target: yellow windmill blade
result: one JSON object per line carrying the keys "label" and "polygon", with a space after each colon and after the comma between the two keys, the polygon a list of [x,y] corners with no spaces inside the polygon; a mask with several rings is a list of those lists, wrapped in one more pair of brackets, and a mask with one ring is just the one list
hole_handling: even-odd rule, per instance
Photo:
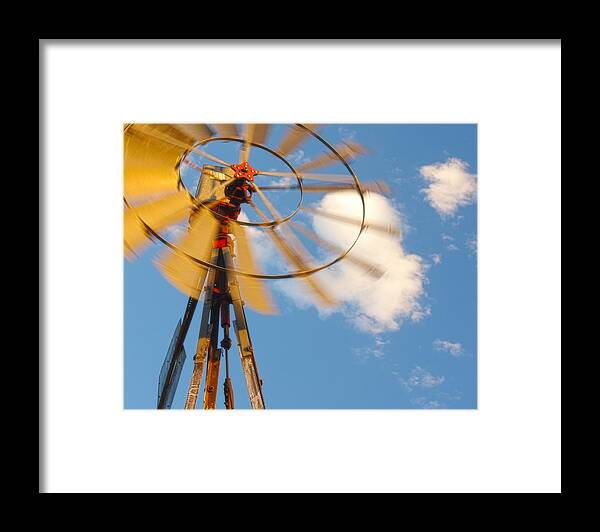
{"label": "yellow windmill blade", "polygon": [[[367,150],[361,145],[352,141],[345,141],[342,143],[337,145],[335,148],[341,157],[346,160],[352,160],[359,156],[367,153]],[[340,161],[333,152],[328,152],[314,160],[301,165],[297,170],[301,173],[328,165]]]}
{"label": "yellow windmill blade", "polygon": [[[282,140],[277,150],[280,154],[285,156],[291,152],[310,137],[310,132],[306,129],[300,127],[296,125],[292,125],[286,135]],[[305,126],[312,130],[316,130],[320,125],[314,124]]]}
{"label": "yellow windmill blade", "polygon": [[173,126],[184,135],[188,137],[189,141],[193,144],[197,143],[212,137],[213,136],[213,132],[209,126],[205,124],[174,124]]}
{"label": "yellow windmill blade", "polygon": [[124,214],[124,234],[125,254],[130,259],[135,258],[136,253],[149,243],[148,233],[143,223],[158,232],[179,221],[184,219],[189,215],[192,205],[192,201],[187,191],[180,191],[160,199],[139,205],[126,207]]}
{"label": "yellow windmill blade", "polygon": [[213,124],[213,125],[217,132],[219,136],[226,137],[238,137],[239,135],[238,128],[236,124],[228,123],[230,124]]}
{"label": "yellow windmill blade", "polygon": [[255,128],[254,124],[247,124],[244,131],[242,147],[240,151],[239,164],[243,163],[249,160],[249,156],[251,147],[251,143],[253,142]]}
{"label": "yellow windmill blade", "polygon": [[[168,248],[155,260],[155,264],[168,281],[183,293],[195,299],[199,298],[206,277],[207,269],[178,252]],[[190,228],[176,245],[178,249],[193,257],[209,262],[212,248],[219,228],[219,223],[207,209],[200,208],[190,221]]]}
{"label": "yellow windmill blade", "polygon": [[144,133],[147,126],[134,124],[127,127],[124,134],[124,194],[129,199],[173,192],[177,190],[179,179],[177,168],[182,155],[185,150],[180,146],[165,142]]}
{"label": "yellow windmill blade", "polygon": [[[290,264],[301,272],[309,270],[311,258],[309,252],[302,245],[289,229],[285,235],[291,240],[290,245],[276,230],[282,226],[277,226],[270,229],[266,232],[272,240],[282,255]],[[315,278],[308,276],[304,276],[300,278],[304,285],[311,294],[323,307],[327,308],[336,307],[339,303]],[[277,219],[281,219],[281,217],[275,208],[257,185],[253,182],[253,186],[273,216]],[[262,211],[251,199],[249,203],[263,220],[268,221],[267,217]]]}
{"label": "yellow windmill blade", "polygon": [[[311,256],[305,248],[301,246],[300,242],[296,240],[293,247],[277,232],[277,228],[273,228],[267,232],[286,260],[294,267],[301,271],[306,271],[310,269]],[[303,276],[299,278],[308,292],[323,308],[332,308],[338,306],[339,302],[328,290],[322,283],[312,276]],[[293,234],[288,229],[287,234],[288,238]]]}
{"label": "yellow windmill blade", "polygon": [[271,127],[269,124],[254,124],[254,130],[253,134],[254,140],[257,144],[265,144],[267,138]]}
{"label": "yellow windmill blade", "polygon": [[[247,305],[256,311],[260,313],[273,315],[278,313],[278,309],[273,298],[270,290],[262,280],[241,275],[237,276],[240,287],[242,298]],[[242,225],[235,223],[230,223],[230,228],[235,238],[234,248],[239,270],[249,272],[257,272],[256,264],[251,249],[246,230]]]}

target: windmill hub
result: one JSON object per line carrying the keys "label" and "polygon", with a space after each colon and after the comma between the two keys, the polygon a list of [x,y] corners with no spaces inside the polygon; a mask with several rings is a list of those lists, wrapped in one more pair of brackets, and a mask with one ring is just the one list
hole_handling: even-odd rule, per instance
{"label": "windmill hub", "polygon": [[246,179],[250,181],[254,181],[254,176],[260,172],[249,165],[247,161],[245,161],[238,164],[231,165],[235,172],[234,177],[237,178],[241,178]]}

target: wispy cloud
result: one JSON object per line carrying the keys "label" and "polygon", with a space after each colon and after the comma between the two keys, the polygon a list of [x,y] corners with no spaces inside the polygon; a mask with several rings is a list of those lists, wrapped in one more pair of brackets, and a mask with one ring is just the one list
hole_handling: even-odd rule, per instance
{"label": "wispy cloud", "polygon": [[477,239],[475,235],[468,235],[466,241],[466,246],[469,252],[469,256],[476,255],[477,255],[478,249],[478,244]]}
{"label": "wispy cloud", "polygon": [[343,126],[338,127],[338,132],[344,141],[352,141],[356,139],[357,131]]}
{"label": "wispy cloud", "polygon": [[445,162],[422,166],[420,170],[421,177],[430,184],[423,191],[426,195],[429,203],[442,217],[454,216],[459,207],[467,205],[475,201],[477,188],[476,175],[468,173],[468,163],[456,158],[450,158]]}
{"label": "wispy cloud", "polygon": [[416,389],[428,389],[435,388],[443,383],[445,380],[445,376],[436,376],[429,371],[417,365],[411,371],[407,378],[399,378],[399,380],[403,385],[407,391],[411,392]]}
{"label": "wispy cloud", "polygon": [[294,165],[301,165],[311,161],[311,159],[305,155],[305,150],[299,149],[286,156],[288,160]]}
{"label": "wispy cloud", "polygon": [[435,253],[434,253],[430,255],[430,256],[434,265],[438,265],[441,264],[442,260],[442,258],[441,254]]}
{"label": "wispy cloud", "polygon": [[433,343],[434,348],[438,351],[448,352],[452,357],[458,358],[464,354],[464,350],[462,344],[457,342],[452,342],[444,340],[436,339]]}
{"label": "wispy cloud", "polygon": [[436,399],[432,399],[424,396],[420,396],[410,400],[411,403],[424,409],[438,409],[443,408],[447,405]]}
{"label": "wispy cloud", "polygon": [[[275,186],[286,187],[291,185],[295,183],[295,179],[293,177],[289,176],[285,176],[283,177],[277,178],[272,180],[268,183],[266,183],[270,186]],[[280,192],[286,193],[289,191],[281,191]]]}
{"label": "wispy cloud", "polygon": [[391,343],[385,340],[379,336],[375,336],[373,346],[369,346],[357,347],[353,348],[353,353],[356,358],[362,361],[373,357],[379,359],[384,358],[385,354],[385,346]]}
{"label": "wispy cloud", "polygon": [[[404,375],[397,369],[391,372],[401,384],[408,395],[409,402],[416,407],[424,409],[433,409],[448,408],[450,403],[454,403],[462,399],[462,393],[458,390],[447,389],[452,379],[448,383],[445,376],[437,374],[419,365],[415,365],[408,375]],[[398,363],[393,365],[397,367]]]}
{"label": "wispy cloud", "polygon": [[165,234],[169,239],[176,240],[183,236],[187,231],[187,224],[177,224],[169,227],[165,230]]}

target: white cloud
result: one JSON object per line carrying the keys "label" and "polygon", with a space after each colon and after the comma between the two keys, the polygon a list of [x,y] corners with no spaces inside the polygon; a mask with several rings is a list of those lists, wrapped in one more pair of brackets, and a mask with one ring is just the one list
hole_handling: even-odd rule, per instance
{"label": "white cloud", "polygon": [[175,241],[184,235],[187,231],[187,222],[184,224],[182,223],[170,226],[164,232],[166,237],[171,240]]}
{"label": "white cloud", "polygon": [[477,253],[478,244],[476,236],[472,235],[468,237],[467,236],[466,245],[470,255],[476,255]]}
{"label": "white cloud", "polygon": [[[282,177],[271,180],[272,181],[268,183],[268,186],[275,186],[286,187],[291,185],[295,183],[296,179],[290,176],[284,176],[286,177]],[[286,191],[282,193],[286,193],[288,191]]]}
{"label": "white cloud", "polygon": [[431,258],[434,264],[434,265],[438,265],[442,262],[442,258],[441,254],[435,253],[433,254],[431,254]]}
{"label": "white cloud", "polygon": [[451,356],[456,357],[461,357],[464,353],[463,347],[461,343],[455,343],[448,341],[436,339],[433,343],[434,348],[438,351],[443,351],[448,352]]}
{"label": "white cloud", "polygon": [[418,397],[410,400],[411,403],[416,405],[424,409],[437,409],[444,408],[446,405],[438,400],[436,399],[432,399],[425,397]]}
{"label": "white cloud", "polygon": [[457,251],[460,249],[455,244],[451,243],[445,248],[449,251]]}
{"label": "white cloud", "polygon": [[292,153],[287,155],[287,159],[293,164],[298,166],[306,163],[310,162],[310,158],[305,156],[305,150],[299,149]]}
{"label": "white cloud", "polygon": [[428,187],[423,189],[431,206],[442,216],[453,216],[459,207],[472,203],[476,199],[477,184],[475,175],[468,173],[468,163],[456,158],[450,158],[444,163],[421,166],[420,171],[421,176],[430,183]]}
{"label": "white cloud", "polygon": [[[303,309],[313,305],[325,316],[335,312],[341,312],[349,322],[362,331],[379,334],[385,331],[397,330],[405,319],[420,320],[430,312],[419,303],[423,290],[425,268],[421,257],[406,253],[402,247],[401,236],[394,236],[368,228],[361,236],[351,252],[352,256],[366,260],[382,268],[384,272],[380,278],[373,278],[346,259],[328,269],[313,276],[323,286],[341,303],[338,307],[324,311],[312,298],[301,280],[283,281],[275,285]],[[321,217],[315,216],[313,220],[313,230],[323,238],[342,246],[348,246],[356,238],[357,228],[353,225]],[[366,199],[366,221],[372,224],[387,224],[401,229],[401,217],[386,198],[377,194],[367,194]],[[360,199],[357,194],[345,191],[326,194],[318,205],[327,212],[356,218],[361,211]]]}
{"label": "white cloud", "polygon": [[435,376],[429,371],[419,366],[415,366],[411,371],[411,372],[407,379],[399,379],[406,389],[410,392],[417,388],[429,389],[434,388],[442,384],[445,380],[445,376]]}
{"label": "white cloud", "polygon": [[357,134],[356,130],[353,130],[342,126],[338,128],[338,132],[344,141],[351,141],[355,140]]}
{"label": "white cloud", "polygon": [[384,358],[385,354],[385,346],[391,342],[384,340],[379,336],[375,336],[374,343],[374,347],[357,347],[352,350],[355,356],[356,357],[361,360],[365,360],[372,357],[380,359]]}

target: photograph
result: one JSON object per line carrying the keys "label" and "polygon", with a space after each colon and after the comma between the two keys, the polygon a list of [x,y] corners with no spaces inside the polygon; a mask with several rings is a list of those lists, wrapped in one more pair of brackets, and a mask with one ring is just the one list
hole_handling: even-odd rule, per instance
{"label": "photograph", "polygon": [[477,124],[267,124],[127,123],[123,128],[125,409],[477,409]]}

